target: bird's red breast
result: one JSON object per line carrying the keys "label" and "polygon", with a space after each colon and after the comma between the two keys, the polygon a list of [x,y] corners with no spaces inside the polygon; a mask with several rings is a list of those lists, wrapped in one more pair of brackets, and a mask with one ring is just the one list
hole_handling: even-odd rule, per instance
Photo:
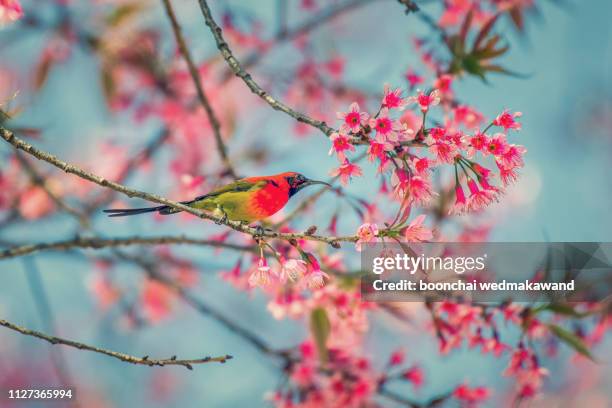
{"label": "bird's red breast", "polygon": [[289,172],[273,176],[261,177],[252,177],[244,179],[254,183],[266,180],[267,184],[262,188],[252,194],[249,200],[249,211],[259,219],[264,219],[274,214],[284,207],[290,198],[290,186],[287,181],[287,177],[293,174]]}

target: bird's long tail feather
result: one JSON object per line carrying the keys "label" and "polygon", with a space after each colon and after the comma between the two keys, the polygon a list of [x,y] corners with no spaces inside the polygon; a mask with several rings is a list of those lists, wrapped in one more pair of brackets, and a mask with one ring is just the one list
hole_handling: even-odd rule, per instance
{"label": "bird's long tail feather", "polygon": [[109,209],[103,210],[103,212],[109,214],[109,217],[119,217],[136,215],[146,213],[157,212],[162,215],[168,215],[176,213],[180,211],[166,205],[162,205],[163,206],[141,208],[129,209]]}

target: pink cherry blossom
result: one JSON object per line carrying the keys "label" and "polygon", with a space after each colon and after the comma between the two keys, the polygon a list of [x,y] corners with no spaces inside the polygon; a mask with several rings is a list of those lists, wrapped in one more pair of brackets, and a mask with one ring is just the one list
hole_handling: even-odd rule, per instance
{"label": "pink cherry blossom", "polygon": [[398,133],[401,129],[400,123],[396,121],[389,117],[389,112],[388,108],[382,108],[378,116],[378,117],[370,119],[370,127],[375,131],[377,136],[379,136],[387,141],[392,142],[398,142]]}
{"label": "pink cherry blossom", "polygon": [[433,191],[433,188],[429,179],[425,177],[421,176],[412,176],[409,181],[409,185],[410,201],[415,204],[420,205],[424,205],[428,203],[431,198],[438,194]]}
{"label": "pink cherry blossom", "polygon": [[367,151],[368,156],[368,160],[372,162],[377,158],[381,163],[381,168],[389,159],[387,154],[395,149],[394,148],[393,145],[385,140],[385,138],[377,136],[376,138],[370,140],[370,144]]}
{"label": "pink cherry blossom", "polygon": [[412,89],[422,83],[423,83],[424,79],[414,71],[410,69],[406,72],[405,77],[409,84],[410,88],[411,89]]}
{"label": "pink cherry blossom", "polygon": [[415,97],[410,97],[409,100],[412,103],[416,102],[420,106],[421,111],[426,112],[430,107],[438,105],[440,102],[440,91],[436,89],[431,92],[432,93],[427,94],[422,91],[418,91],[418,95]]}
{"label": "pink cherry blossom", "polygon": [[280,274],[279,278],[281,282],[288,280],[295,281],[300,279],[307,271],[307,266],[306,262],[300,259],[291,259],[287,260],[282,260],[282,265]]}
{"label": "pink cherry blossom", "polygon": [[495,193],[489,190],[479,188],[477,184],[474,180],[470,178],[467,183],[470,191],[470,196],[468,205],[470,210],[475,211],[480,210],[488,205],[497,198],[496,197]]}
{"label": "pink cherry blossom", "polygon": [[145,315],[151,323],[156,323],[169,316],[175,295],[173,291],[166,285],[157,280],[147,279],[144,284],[143,290],[141,296],[141,300]]}
{"label": "pink cherry blossom", "polygon": [[474,404],[483,402],[490,397],[490,391],[485,387],[470,387],[465,384],[458,386],[453,393],[453,397],[464,403]]}
{"label": "pink cherry blossom", "polygon": [[512,129],[515,130],[521,130],[521,124],[514,119],[518,118],[522,116],[522,112],[516,112],[511,114],[508,110],[505,110],[493,120],[493,124],[496,126],[502,127],[506,130]]}
{"label": "pink cherry blossom", "polygon": [[318,289],[324,286],[325,282],[325,279],[329,279],[329,275],[319,269],[314,269],[307,273],[304,278],[306,286],[311,289]]}
{"label": "pink cherry blossom", "polygon": [[358,228],[357,232],[358,240],[356,243],[356,251],[362,251],[362,244],[371,242],[375,241],[376,238],[379,232],[378,228],[376,224],[364,223]]}
{"label": "pink cherry blossom", "polygon": [[252,288],[257,286],[262,287],[268,285],[270,281],[270,268],[267,263],[267,260],[263,256],[259,259],[257,268],[254,269],[249,277],[249,283]]}
{"label": "pink cherry blossom", "polygon": [[352,163],[346,158],[341,166],[331,171],[330,174],[332,176],[339,176],[342,184],[346,185],[350,181],[353,176],[357,177],[362,175],[362,169],[357,165]]}
{"label": "pink cherry blossom", "polygon": [[414,387],[418,388],[422,386],[424,382],[424,374],[422,368],[416,365],[401,373],[402,378],[412,383]]}
{"label": "pink cherry blossom", "polygon": [[391,90],[390,86],[386,84],[384,88],[384,94],[381,103],[381,107],[389,109],[394,109],[403,110],[409,101],[401,96],[402,92],[401,88],[396,88],[395,90]]}
{"label": "pink cherry blossom", "polygon": [[353,102],[349,107],[349,111],[345,113],[341,112],[336,113],[338,118],[343,121],[341,127],[347,132],[351,131],[351,132],[355,133],[359,132],[360,128],[366,124],[368,120],[369,116],[367,112],[361,112],[358,102]]}
{"label": "pink cherry blossom", "polygon": [[457,215],[462,214],[468,209],[467,203],[464,191],[461,184],[457,183],[455,187],[455,193],[456,199],[454,204],[449,211],[449,214],[453,215]]}
{"label": "pink cherry blossom", "polygon": [[423,226],[424,220],[425,222],[426,215],[423,214],[418,216],[404,229],[403,233],[405,240],[411,242],[418,242],[429,241],[433,238],[433,234],[431,230]]}
{"label": "pink cherry blossom", "polygon": [[405,352],[402,350],[397,350],[393,352],[389,358],[389,363],[388,361],[389,366],[397,366],[403,364],[405,357]]}
{"label": "pink cherry blossom", "polygon": [[23,218],[30,220],[38,219],[43,217],[54,211],[55,205],[53,201],[45,191],[40,187],[34,186],[23,192],[19,198],[19,211]]}
{"label": "pink cherry blossom", "polygon": [[332,146],[329,152],[330,155],[336,153],[339,159],[343,161],[346,157],[345,151],[355,151],[355,147],[351,144],[348,136],[342,132],[334,132],[330,137],[331,143],[332,141]]}

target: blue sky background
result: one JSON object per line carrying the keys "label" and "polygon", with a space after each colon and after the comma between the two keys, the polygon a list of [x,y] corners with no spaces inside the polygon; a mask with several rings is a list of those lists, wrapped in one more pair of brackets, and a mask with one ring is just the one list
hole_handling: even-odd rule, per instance
{"label": "blue sky background", "polygon": [[[511,137],[528,148],[527,167],[515,193],[507,197],[517,205],[493,210],[498,223],[493,238],[502,241],[611,241],[612,216],[610,212],[612,130],[595,129],[586,119],[590,112],[607,105],[609,111],[612,97],[612,2],[599,0],[560,7],[544,0],[541,16],[529,19],[527,37],[511,36],[512,49],[502,65],[529,75],[528,79],[492,77],[490,86],[471,78],[455,83],[456,93],[491,117],[505,108],[523,111],[523,131]],[[127,332],[117,325],[112,313],[101,316],[85,288],[91,264],[85,258],[68,260],[64,255],[48,253],[30,257],[41,272],[60,331],[64,336],[122,351],[144,350],[152,356],[218,354],[228,353],[237,357],[226,366],[202,365],[192,372],[179,368],[167,368],[183,387],[180,406],[260,406],[264,392],[273,389],[282,377],[276,363],[260,357],[250,346],[215,323],[180,305],[174,318],[153,327]],[[113,160],[95,155],[93,140],[123,137],[128,144],[140,145],[150,139],[152,132],[136,131],[107,113],[101,93],[92,84],[99,80],[94,59],[78,51],[69,62],[56,69],[40,95],[24,101],[27,108],[19,121],[45,128],[43,147],[67,159],[90,153],[97,160]],[[402,15],[396,2],[388,0],[361,9],[338,21],[337,29],[321,28],[314,33],[318,53],[336,49],[348,58],[347,77],[351,85],[377,93],[385,82],[401,85],[406,65],[418,61],[409,44],[410,34],[427,32],[415,17]],[[370,355],[381,364],[394,347],[405,346],[409,359],[422,362],[428,380],[416,397],[426,399],[469,377],[471,384],[508,384],[498,377],[508,359],[481,358],[477,353],[462,351],[445,358],[437,355],[434,338],[384,319],[373,319],[371,338],[366,342]],[[214,257],[209,250],[182,247],[176,251],[192,256],[201,265],[202,279],[199,296],[280,347],[294,345],[306,336],[302,325],[288,321],[276,321],[266,312],[264,296],[239,293],[215,277],[219,269],[235,262],[232,253]],[[264,169],[241,168],[242,173],[298,170],[323,180],[336,159],[326,157],[329,146],[316,135],[300,140],[296,155],[295,138],[287,136],[293,123],[279,113],[262,106],[252,121],[263,125],[255,133],[251,125],[239,124],[235,140],[246,145],[257,137],[274,144],[280,152],[294,151],[293,155],[281,154]],[[132,367],[100,356],[64,349],[70,370],[119,406],[154,405],[142,391],[157,371],[144,367]],[[21,259],[0,263],[0,315],[33,328],[44,328],[35,310]],[[202,234],[201,223],[167,222],[160,225],[146,219],[117,224],[99,216],[95,228],[107,235],[150,235],[177,231]],[[1,240],[40,241],[72,234],[76,225],[66,216],[0,231]],[[195,2],[176,2],[180,19],[199,59],[216,52]],[[42,40],[39,35],[29,35],[0,50],[0,64],[23,69],[30,67]],[[2,330],[0,343],[32,362],[48,358],[49,346]],[[214,11],[227,4],[274,24],[274,0],[213,2]],[[270,54],[253,74],[290,72],[297,64],[281,50]],[[162,193],[172,181],[155,171],[129,180],[131,187]],[[561,389],[573,363],[561,359],[548,365],[555,375],[548,390]],[[330,195],[304,224],[323,223],[337,203]],[[136,284],[143,276],[137,268],[118,269],[122,282]],[[351,192],[367,194],[376,179],[367,177],[350,185]],[[149,21],[163,27],[171,38],[159,4],[153,3]],[[340,228],[354,228],[355,222],[350,220]],[[610,387],[610,364],[604,364]],[[289,25],[300,21],[300,16],[292,16]],[[33,2],[24,2],[26,13]],[[0,152],[8,152],[7,146],[0,146]],[[407,386],[399,392],[412,393]]]}

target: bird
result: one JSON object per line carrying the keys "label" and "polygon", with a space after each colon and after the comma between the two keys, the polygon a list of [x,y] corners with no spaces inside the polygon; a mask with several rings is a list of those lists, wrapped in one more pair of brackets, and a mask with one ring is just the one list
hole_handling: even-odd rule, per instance
{"label": "bird", "polygon": [[[250,223],[263,220],[275,214],[285,206],[290,198],[307,186],[319,184],[333,187],[328,182],[312,180],[297,172],[284,172],[277,175],[249,177],[240,179],[197,197],[189,201],[184,201],[180,203],[190,207],[210,211],[220,217],[222,224],[228,220],[244,223]],[[166,205],[152,207],[128,209],[107,209],[102,211],[112,217],[121,217],[156,212],[162,215],[176,214],[183,211]]]}

